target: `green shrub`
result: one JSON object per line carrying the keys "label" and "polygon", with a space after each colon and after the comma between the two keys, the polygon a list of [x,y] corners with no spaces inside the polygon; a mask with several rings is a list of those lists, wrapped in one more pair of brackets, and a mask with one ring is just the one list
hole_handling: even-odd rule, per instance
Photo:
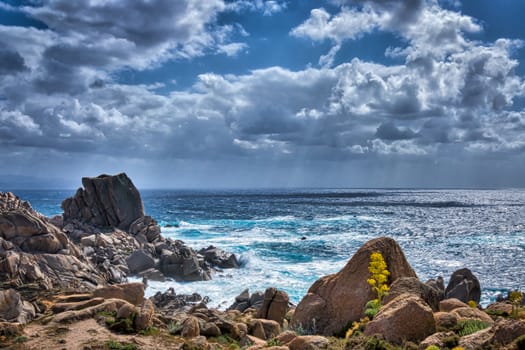
{"label": "green shrub", "polygon": [[384,340],[380,339],[376,337],[370,337],[366,343],[365,346],[365,350],[395,350],[395,347],[389,343]]}
{"label": "green shrub", "polygon": [[459,338],[457,335],[453,335],[453,336],[446,337],[442,339],[443,344],[446,348],[450,348],[451,349],[455,347],[459,344]]}
{"label": "green shrub", "polygon": [[491,325],[487,322],[478,320],[464,320],[458,322],[458,335],[462,337],[468,335],[472,334],[486,328],[490,326]]}
{"label": "green shrub", "polygon": [[369,318],[369,319],[373,319],[377,314],[379,311],[381,306],[378,300],[379,299],[375,299],[367,302],[367,303],[365,306],[365,316]]}
{"label": "green shrub", "polygon": [[437,346],[435,345],[431,345],[429,346],[424,350],[439,350],[441,349]]}
{"label": "green shrub", "polygon": [[136,350],[138,349],[136,345],[129,343],[120,342],[113,340],[109,340],[107,341],[106,341],[105,345],[108,349],[115,350]]}
{"label": "green shrub", "polygon": [[167,329],[168,327],[168,330],[169,334],[173,335],[177,335],[181,333],[182,329],[182,323],[180,323],[176,321],[169,323]]}
{"label": "green shrub", "polygon": [[272,338],[271,340],[270,338],[267,342],[268,347],[275,346],[280,346],[282,345],[280,341],[278,339]]}

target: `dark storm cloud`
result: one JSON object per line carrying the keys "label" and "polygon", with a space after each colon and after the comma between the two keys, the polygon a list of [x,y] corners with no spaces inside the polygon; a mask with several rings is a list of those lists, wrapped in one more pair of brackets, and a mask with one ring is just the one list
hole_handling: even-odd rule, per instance
{"label": "dark storm cloud", "polygon": [[200,33],[208,20],[215,16],[216,12],[224,7],[221,1],[215,0],[196,2],[184,0],[174,1],[170,0],[134,1],[110,1],[94,2],[79,0],[50,0],[44,2],[44,6],[26,7],[25,10],[33,17],[43,22],[52,29],[59,33],[70,34],[68,33],[82,34],[94,38],[103,38],[109,36],[135,43],[139,47],[150,47],[159,45],[169,42],[183,43],[191,40],[194,35]]}
{"label": "dark storm cloud", "polygon": [[406,140],[411,139],[416,137],[418,135],[414,131],[409,128],[402,128],[398,127],[392,122],[385,122],[380,125],[376,130],[375,137],[385,140]]}
{"label": "dark storm cloud", "polygon": [[0,41],[0,75],[14,74],[25,71],[28,69],[25,63],[24,59],[17,51],[9,49],[6,43]]}

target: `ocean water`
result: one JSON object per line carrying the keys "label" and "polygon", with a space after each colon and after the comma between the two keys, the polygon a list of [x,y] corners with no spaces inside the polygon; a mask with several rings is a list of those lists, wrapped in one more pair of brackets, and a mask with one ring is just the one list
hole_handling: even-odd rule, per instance
{"label": "ocean water", "polygon": [[[299,302],[313,282],[321,276],[339,271],[362,244],[375,237],[388,236],[396,239],[421,280],[443,276],[447,282],[452,272],[463,267],[469,267],[479,279],[482,287],[482,304],[486,305],[499,294],[515,288],[525,289],[525,190],[328,190],[297,189],[293,190],[224,190],[220,191],[160,190],[141,190],[146,212],[159,222],[164,236],[182,240],[196,249],[213,245],[237,254],[242,264],[241,269],[231,269],[216,273],[211,281],[186,283],[171,282],[149,282],[148,295],[173,287],[177,293],[197,293],[210,297],[212,306],[227,307],[243,289],[249,288],[251,292],[273,286],[287,291],[293,303]],[[22,198],[30,201],[35,209],[49,216],[61,214],[60,202],[75,191],[14,191]]]}

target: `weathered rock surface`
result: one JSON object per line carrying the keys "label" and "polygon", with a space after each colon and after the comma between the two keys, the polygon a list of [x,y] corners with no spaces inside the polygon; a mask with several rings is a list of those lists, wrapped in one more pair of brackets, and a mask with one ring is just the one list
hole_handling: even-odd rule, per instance
{"label": "weathered rock surface", "polygon": [[104,175],[94,178],[82,178],[84,189],[80,188],[74,196],[63,201],[62,206],[64,210],[63,221],[63,230],[82,246],[82,250],[111,283],[121,283],[128,273],[162,280],[165,276],[174,278],[179,281],[198,281],[210,279],[214,268],[226,268],[239,267],[236,257],[213,246],[202,250],[203,256],[197,253],[181,241],[176,241],[162,237],[160,227],[153,218],[144,214],[143,205],[138,191],[126,174],[122,173],[114,176]]}
{"label": "weathered rock surface", "polygon": [[458,299],[454,298],[449,298],[451,299],[446,299],[440,302],[439,305],[439,310],[442,312],[450,312],[454,310],[454,309],[468,307],[468,305]]}
{"label": "weathered rock surface", "polygon": [[176,294],[174,288],[170,287],[164,292],[158,292],[153,296],[150,299],[158,310],[168,315],[170,315],[184,308],[187,308],[198,305],[205,305],[209,299],[198,294],[194,293],[191,295]]}
{"label": "weathered rock surface", "polygon": [[260,309],[264,302],[264,295],[261,291],[257,291],[250,295],[249,290],[250,289],[246,289],[238,295],[235,299],[234,303],[227,310],[237,310],[243,312],[248,309],[252,308],[257,310]]}
{"label": "weathered rock surface", "polygon": [[198,253],[203,256],[205,260],[213,266],[216,266],[220,268],[239,268],[240,265],[235,255],[231,253],[226,252],[220,249],[213,246],[208,246],[210,247],[199,250]]}
{"label": "weathered rock surface", "polygon": [[368,323],[363,334],[370,336],[377,334],[381,335],[384,339],[390,342],[400,344],[405,340],[416,341],[421,341],[436,331],[435,323],[432,310],[420,297],[410,294],[401,294],[389,303],[383,306],[373,320]]}
{"label": "weathered rock surface", "polygon": [[406,293],[415,295],[421,298],[431,307],[433,311],[439,311],[439,303],[441,299],[439,291],[421,282],[417,278],[411,277],[401,277],[394,281],[390,287],[390,290],[387,296],[383,299],[383,303],[386,304],[400,295]]}
{"label": "weathered rock surface", "polygon": [[20,294],[13,289],[3,290],[5,291],[0,290],[0,321],[2,320],[10,322],[16,322],[21,324],[25,324],[31,320],[35,317],[35,310],[33,305],[26,301],[22,300]]}
{"label": "weathered rock surface", "polygon": [[451,313],[447,312],[436,312],[434,313],[434,317],[436,324],[436,328],[439,329],[452,329],[457,325],[458,321],[458,320],[457,316]]}
{"label": "weathered rock surface", "polygon": [[90,290],[107,282],[106,278],[94,268],[79,250],[60,229],[55,226],[46,218],[32,209],[30,205],[10,193],[1,193],[0,198],[0,281],[3,287],[19,289],[23,286],[30,284],[37,285],[36,290],[51,290],[56,288],[66,290]]}
{"label": "weathered rock surface", "polygon": [[425,339],[419,344],[419,348],[420,350],[424,350],[428,347],[433,345],[439,347],[441,350],[441,348],[445,348],[444,340],[448,338],[449,339],[455,336],[455,332],[439,332],[431,335]]}
{"label": "weathered rock surface", "polygon": [[469,320],[477,320],[485,322],[489,324],[495,323],[490,316],[484,312],[476,308],[466,307],[457,308],[451,311],[451,315],[452,314],[457,317],[458,321]]}
{"label": "weathered rock surface", "polygon": [[472,300],[479,304],[481,295],[481,290],[479,280],[469,269],[466,268],[455,271],[452,275],[445,291],[445,298],[455,298],[467,303]]}
{"label": "weathered rock surface", "polygon": [[95,297],[107,299],[112,298],[125,300],[130,303],[134,305],[138,305],[143,303],[144,299],[144,286],[142,283],[138,283],[130,283],[115,285],[107,286],[99,288],[93,291],[93,296]]}
{"label": "weathered rock surface", "polygon": [[266,319],[273,320],[282,325],[285,316],[288,310],[289,306],[289,298],[287,293],[272,287],[267,289],[264,294],[264,299],[263,303],[261,307],[257,313],[257,318],[261,318]]}
{"label": "weathered rock surface", "polygon": [[134,221],[144,216],[144,211],[142,201],[138,191],[126,174],[122,173],[114,176],[102,175],[92,178],[85,177],[81,179],[84,189],[78,189],[74,196],[63,201],[62,206],[64,213],[64,221],[70,221],[74,218],[97,227],[116,227],[124,230],[128,230]]}
{"label": "weathered rock surface", "polygon": [[288,345],[290,350],[315,350],[328,349],[329,345],[329,341],[325,337],[319,336],[299,336],[294,338]]}
{"label": "weathered rock surface", "polygon": [[513,308],[512,304],[507,302],[496,302],[487,306],[486,310],[489,312],[495,313],[499,314],[503,316],[508,316],[512,314]]}
{"label": "weathered rock surface", "polygon": [[361,247],[342,270],[335,274],[326,276],[315,282],[309,289],[307,294],[298,305],[292,319],[292,327],[301,327],[305,329],[316,329],[319,334],[330,335],[341,331],[344,326],[351,322],[359,320],[364,314],[365,304],[376,297],[367,282],[369,276],[368,267],[371,253],[380,251],[385,259],[390,273],[390,283],[401,277],[417,277],[414,271],[410,266],[398,244],[391,238],[383,237],[371,240]]}
{"label": "weathered rock surface", "polygon": [[192,316],[190,316],[184,320],[182,324],[182,328],[181,333],[182,337],[187,338],[191,338],[196,337],[200,335],[200,328],[199,323],[197,318]]}
{"label": "weathered rock surface", "polygon": [[266,340],[276,337],[281,331],[280,325],[276,321],[263,319],[254,319],[250,321],[249,328],[249,333],[258,338]]}

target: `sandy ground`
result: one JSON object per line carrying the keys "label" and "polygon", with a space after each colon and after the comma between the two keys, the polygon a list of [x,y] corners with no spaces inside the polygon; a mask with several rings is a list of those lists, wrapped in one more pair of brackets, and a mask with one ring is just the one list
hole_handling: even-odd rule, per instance
{"label": "sandy ground", "polygon": [[182,344],[180,339],[171,336],[164,331],[157,335],[151,336],[131,335],[115,334],[99,324],[93,319],[86,320],[66,325],[43,325],[36,322],[28,325],[25,329],[25,336],[27,340],[7,347],[7,349],[24,349],[67,350],[80,349],[84,350],[97,349],[111,349],[108,345],[107,341],[113,341],[132,344],[136,345],[137,349],[179,349]]}

